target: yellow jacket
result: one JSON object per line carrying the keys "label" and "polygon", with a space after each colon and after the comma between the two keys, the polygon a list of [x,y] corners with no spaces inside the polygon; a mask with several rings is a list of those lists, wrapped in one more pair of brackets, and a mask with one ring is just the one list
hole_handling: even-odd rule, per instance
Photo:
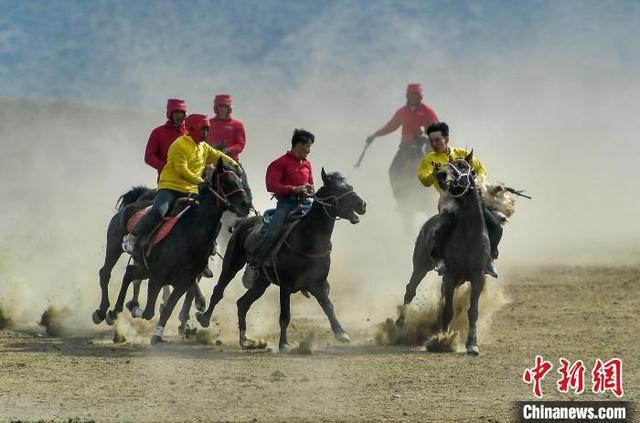
{"label": "yellow jacket", "polygon": [[168,151],[167,162],[160,175],[158,183],[158,189],[170,189],[186,193],[198,193],[198,185],[204,181],[201,176],[206,164],[216,163],[220,157],[226,165],[238,166],[234,160],[223,153],[213,148],[205,142],[196,143],[189,135],[183,135],[175,140],[171,145]]}
{"label": "yellow jacket", "polygon": [[[417,173],[417,177],[423,185],[428,187],[432,185],[440,192],[442,191],[436,182],[433,163],[443,166],[447,164],[450,161],[458,159],[464,159],[469,153],[466,149],[460,148],[451,148],[448,153],[437,153],[432,151],[425,156],[419,166]],[[486,178],[486,172],[484,167],[480,161],[474,156],[472,160],[471,165],[476,174],[476,178],[479,182],[483,182]]]}

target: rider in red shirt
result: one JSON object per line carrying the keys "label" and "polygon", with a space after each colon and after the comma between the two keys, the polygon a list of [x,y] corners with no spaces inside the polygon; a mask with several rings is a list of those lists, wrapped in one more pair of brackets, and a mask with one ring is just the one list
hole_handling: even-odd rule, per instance
{"label": "rider in red shirt", "polygon": [[316,137],[312,133],[302,129],[296,129],[291,140],[292,148],[269,165],[266,172],[266,188],[278,199],[276,208],[256,249],[254,256],[245,272],[243,279],[244,286],[249,288],[257,276],[256,268],[261,266],[276,242],[285,224],[288,214],[295,209],[300,209],[304,215],[310,210],[314,193],[314,184],[311,164],[307,157]]}
{"label": "rider in red shirt", "polygon": [[184,99],[168,99],[166,114],[167,120],[164,125],[158,127],[153,130],[150,135],[147,144],[144,158],[146,163],[157,170],[158,177],[166,163],[168,151],[171,144],[179,137],[187,133],[184,123],[187,107]]}
{"label": "rider in red shirt", "polygon": [[245,146],[246,142],[245,130],[242,122],[231,117],[232,107],[232,99],[230,95],[222,94],[216,96],[214,100],[214,111],[215,115],[210,121],[210,131],[206,142],[213,147],[223,152],[237,161]]}
{"label": "rider in red shirt", "polygon": [[407,85],[406,96],[406,105],[397,110],[389,122],[366,139],[367,144],[372,143],[376,137],[386,135],[393,132],[402,126],[401,144],[389,168],[389,174],[392,191],[398,203],[410,203],[421,197],[420,187],[415,180],[415,173],[421,160],[424,156],[424,144],[421,140],[421,127],[427,127],[439,120],[434,110],[422,102],[423,96],[423,90],[421,84],[413,83]]}

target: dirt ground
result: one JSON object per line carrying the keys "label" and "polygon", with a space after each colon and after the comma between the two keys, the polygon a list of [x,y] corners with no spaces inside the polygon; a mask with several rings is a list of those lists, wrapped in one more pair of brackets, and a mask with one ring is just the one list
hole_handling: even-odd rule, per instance
{"label": "dirt ground", "polygon": [[[501,422],[514,420],[513,401],[533,399],[532,388],[521,380],[524,369],[532,366],[536,353],[553,363],[556,372],[559,357],[584,361],[587,368],[586,387],[591,389],[590,372],[596,358],[607,360],[615,356],[623,359],[625,400],[637,401],[640,384],[639,367],[640,325],[635,315],[640,308],[639,284],[640,267],[513,267],[505,271],[504,281],[504,292],[508,302],[493,316],[489,336],[479,339],[483,354],[475,359],[463,353],[429,353],[421,346],[379,346],[374,343],[377,322],[352,333],[352,345],[338,345],[331,335],[326,320],[293,319],[290,340],[302,339],[312,326],[318,331],[317,345],[312,354],[279,353],[274,351],[243,351],[230,343],[203,345],[169,336],[171,344],[155,347],[140,343],[113,344],[107,328],[100,336],[62,339],[23,331],[0,331],[0,421],[9,421],[193,421],[331,421]],[[556,374],[550,374],[542,384],[546,399],[613,399],[612,394],[559,394],[555,388]],[[270,346],[277,342],[277,331],[267,337]]]}

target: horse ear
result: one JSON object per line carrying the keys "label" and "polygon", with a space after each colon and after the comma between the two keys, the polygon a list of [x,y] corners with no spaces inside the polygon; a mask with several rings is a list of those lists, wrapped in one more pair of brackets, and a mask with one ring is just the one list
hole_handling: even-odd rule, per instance
{"label": "horse ear", "polygon": [[224,171],[224,163],[222,159],[223,158],[219,158],[216,164],[216,170],[219,174],[220,173]]}
{"label": "horse ear", "polygon": [[322,167],[321,174],[322,179],[324,184],[326,184],[328,182],[328,178],[326,173],[324,167]]}
{"label": "horse ear", "polygon": [[470,164],[472,164],[471,163],[473,159],[473,149],[472,149],[469,154],[465,157],[465,161]]}

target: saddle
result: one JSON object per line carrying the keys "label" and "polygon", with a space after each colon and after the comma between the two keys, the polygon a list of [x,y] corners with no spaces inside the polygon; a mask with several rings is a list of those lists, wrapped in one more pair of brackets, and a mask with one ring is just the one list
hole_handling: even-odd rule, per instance
{"label": "saddle", "polygon": [[[139,245],[144,246],[146,256],[152,248],[163,240],[171,231],[175,226],[177,222],[191,207],[199,204],[196,199],[187,197],[177,199],[171,210],[155,228],[139,242]],[[139,210],[133,214],[127,222],[127,231],[131,233],[140,220],[148,213],[152,206],[147,207]]]}
{"label": "saddle", "polygon": [[[271,250],[263,260],[264,265],[267,266],[273,261],[282,247],[288,236],[301,220],[304,215],[301,209],[297,208],[292,211],[287,215],[284,226],[274,245]],[[252,231],[247,237],[248,242],[247,257],[250,261],[255,259],[255,253],[260,240],[263,237],[269,223],[275,212],[275,209],[268,209],[263,216],[263,221],[259,229]]]}

